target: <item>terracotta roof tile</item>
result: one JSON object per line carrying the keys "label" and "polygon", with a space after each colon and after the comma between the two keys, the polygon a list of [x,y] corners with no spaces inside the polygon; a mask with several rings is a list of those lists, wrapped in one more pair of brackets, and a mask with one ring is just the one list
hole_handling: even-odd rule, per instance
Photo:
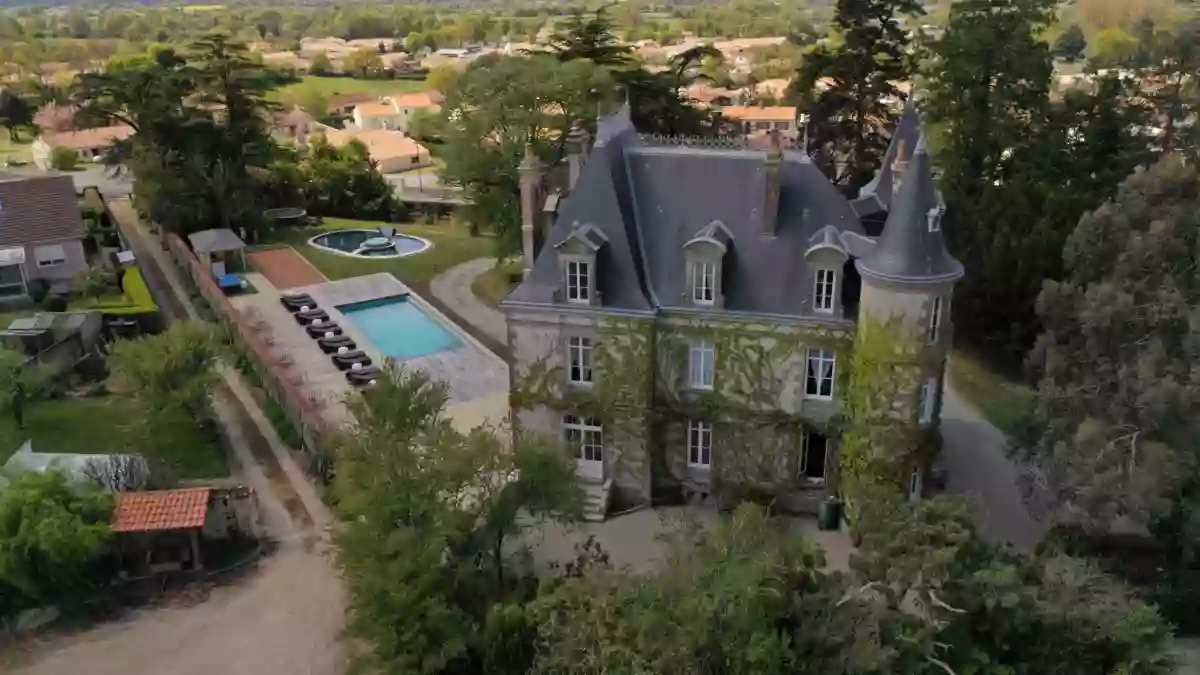
{"label": "terracotta roof tile", "polygon": [[82,238],[85,232],[73,181],[69,176],[60,174],[31,176],[0,172],[0,246],[11,246]]}
{"label": "terracotta roof tile", "polygon": [[64,147],[76,150],[87,150],[106,147],[117,141],[126,140],[134,135],[134,128],[124,125],[110,126],[43,134],[43,138],[52,147]]}
{"label": "terracotta roof tile", "polygon": [[354,140],[360,141],[367,147],[370,157],[378,161],[399,157],[419,157],[428,155],[428,150],[418,142],[398,131],[379,129],[380,130],[359,131],[337,130],[325,132],[326,139],[335,147],[342,147]]}
{"label": "terracotta roof tile", "polygon": [[173,490],[141,492],[125,492],[119,494],[111,528],[112,532],[140,532],[173,530],[204,527],[210,488],[189,488]]}
{"label": "terracotta roof tile", "polygon": [[735,106],[729,106],[721,109],[721,115],[729,119],[748,121],[785,121],[794,122],[796,118],[796,107],[786,106],[747,107]]}

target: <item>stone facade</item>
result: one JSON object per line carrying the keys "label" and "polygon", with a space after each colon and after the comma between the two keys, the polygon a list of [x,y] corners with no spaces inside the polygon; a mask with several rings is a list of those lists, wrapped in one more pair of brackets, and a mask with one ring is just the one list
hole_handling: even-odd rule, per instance
{"label": "stone facade", "polygon": [[[604,487],[601,512],[654,501],[767,499],[791,511],[810,512],[838,487],[838,454],[849,369],[866,325],[886,324],[898,328],[907,353],[879,364],[898,384],[886,401],[873,403],[880,415],[925,430],[936,429],[946,352],[951,339],[950,295],[962,267],[945,253],[940,234],[940,203],[922,145],[911,163],[899,150],[885,184],[899,186],[887,201],[884,235],[867,237],[848,201],[823,184],[805,157],[784,156],[778,148],[767,152],[671,148],[671,162],[712,164],[714,171],[741,172],[751,194],[738,194],[749,209],[719,215],[730,197],[694,185],[696,200],[714,199],[711,211],[676,201],[674,214],[653,183],[662,177],[637,177],[637,158],[660,158],[662,151],[637,145],[626,121],[607,119],[599,123],[596,146],[588,156],[584,132],[573,132],[570,180],[552,226],[544,232],[537,218],[541,211],[540,164],[530,151],[521,167],[525,282],[504,302],[511,350],[510,395],[516,432],[561,437],[585,484]],[[909,490],[919,495],[928,461],[903,458]],[[664,247],[647,227],[670,227],[678,231]],[[898,144],[920,130],[900,129]]]}

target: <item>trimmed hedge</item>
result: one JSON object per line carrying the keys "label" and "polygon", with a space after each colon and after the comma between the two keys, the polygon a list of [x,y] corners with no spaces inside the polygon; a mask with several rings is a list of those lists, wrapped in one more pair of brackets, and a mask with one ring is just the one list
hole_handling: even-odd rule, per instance
{"label": "trimmed hedge", "polygon": [[140,269],[135,267],[127,269],[123,278],[124,296],[120,299],[102,300],[98,307],[103,314],[113,316],[121,316],[125,317],[144,314],[157,313],[159,308],[155,302],[141,273]]}

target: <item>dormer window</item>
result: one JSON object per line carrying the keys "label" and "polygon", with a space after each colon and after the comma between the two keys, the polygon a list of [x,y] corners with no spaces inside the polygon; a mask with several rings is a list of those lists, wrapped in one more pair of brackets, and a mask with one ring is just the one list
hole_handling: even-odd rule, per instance
{"label": "dormer window", "polygon": [[692,301],[698,305],[710,306],[714,304],[715,296],[716,264],[712,262],[698,262],[692,264]]}
{"label": "dormer window", "polygon": [[940,232],[941,228],[941,221],[945,211],[944,206],[935,206],[927,211],[928,231],[932,233]]}
{"label": "dormer window", "polygon": [[833,313],[835,303],[837,280],[837,271],[832,269],[816,269],[815,276],[813,307],[815,312],[826,313]]}
{"label": "dormer window", "polygon": [[573,260],[567,262],[567,277],[566,281],[567,291],[567,300],[570,302],[586,304],[590,302],[590,294],[591,266],[589,262],[578,260]]}
{"label": "dormer window", "polygon": [[597,286],[597,265],[598,255],[607,242],[607,236],[593,225],[576,222],[570,234],[555,246],[558,252],[562,287],[556,292],[570,304],[591,305],[598,304],[600,297]]}

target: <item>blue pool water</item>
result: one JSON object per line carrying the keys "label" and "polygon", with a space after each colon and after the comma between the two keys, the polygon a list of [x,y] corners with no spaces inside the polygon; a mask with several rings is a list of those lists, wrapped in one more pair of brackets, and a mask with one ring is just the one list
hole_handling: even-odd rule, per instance
{"label": "blue pool water", "polygon": [[401,360],[414,358],[457,347],[462,341],[405,297],[392,297],[341,306],[337,307],[353,325],[367,337],[384,355]]}

